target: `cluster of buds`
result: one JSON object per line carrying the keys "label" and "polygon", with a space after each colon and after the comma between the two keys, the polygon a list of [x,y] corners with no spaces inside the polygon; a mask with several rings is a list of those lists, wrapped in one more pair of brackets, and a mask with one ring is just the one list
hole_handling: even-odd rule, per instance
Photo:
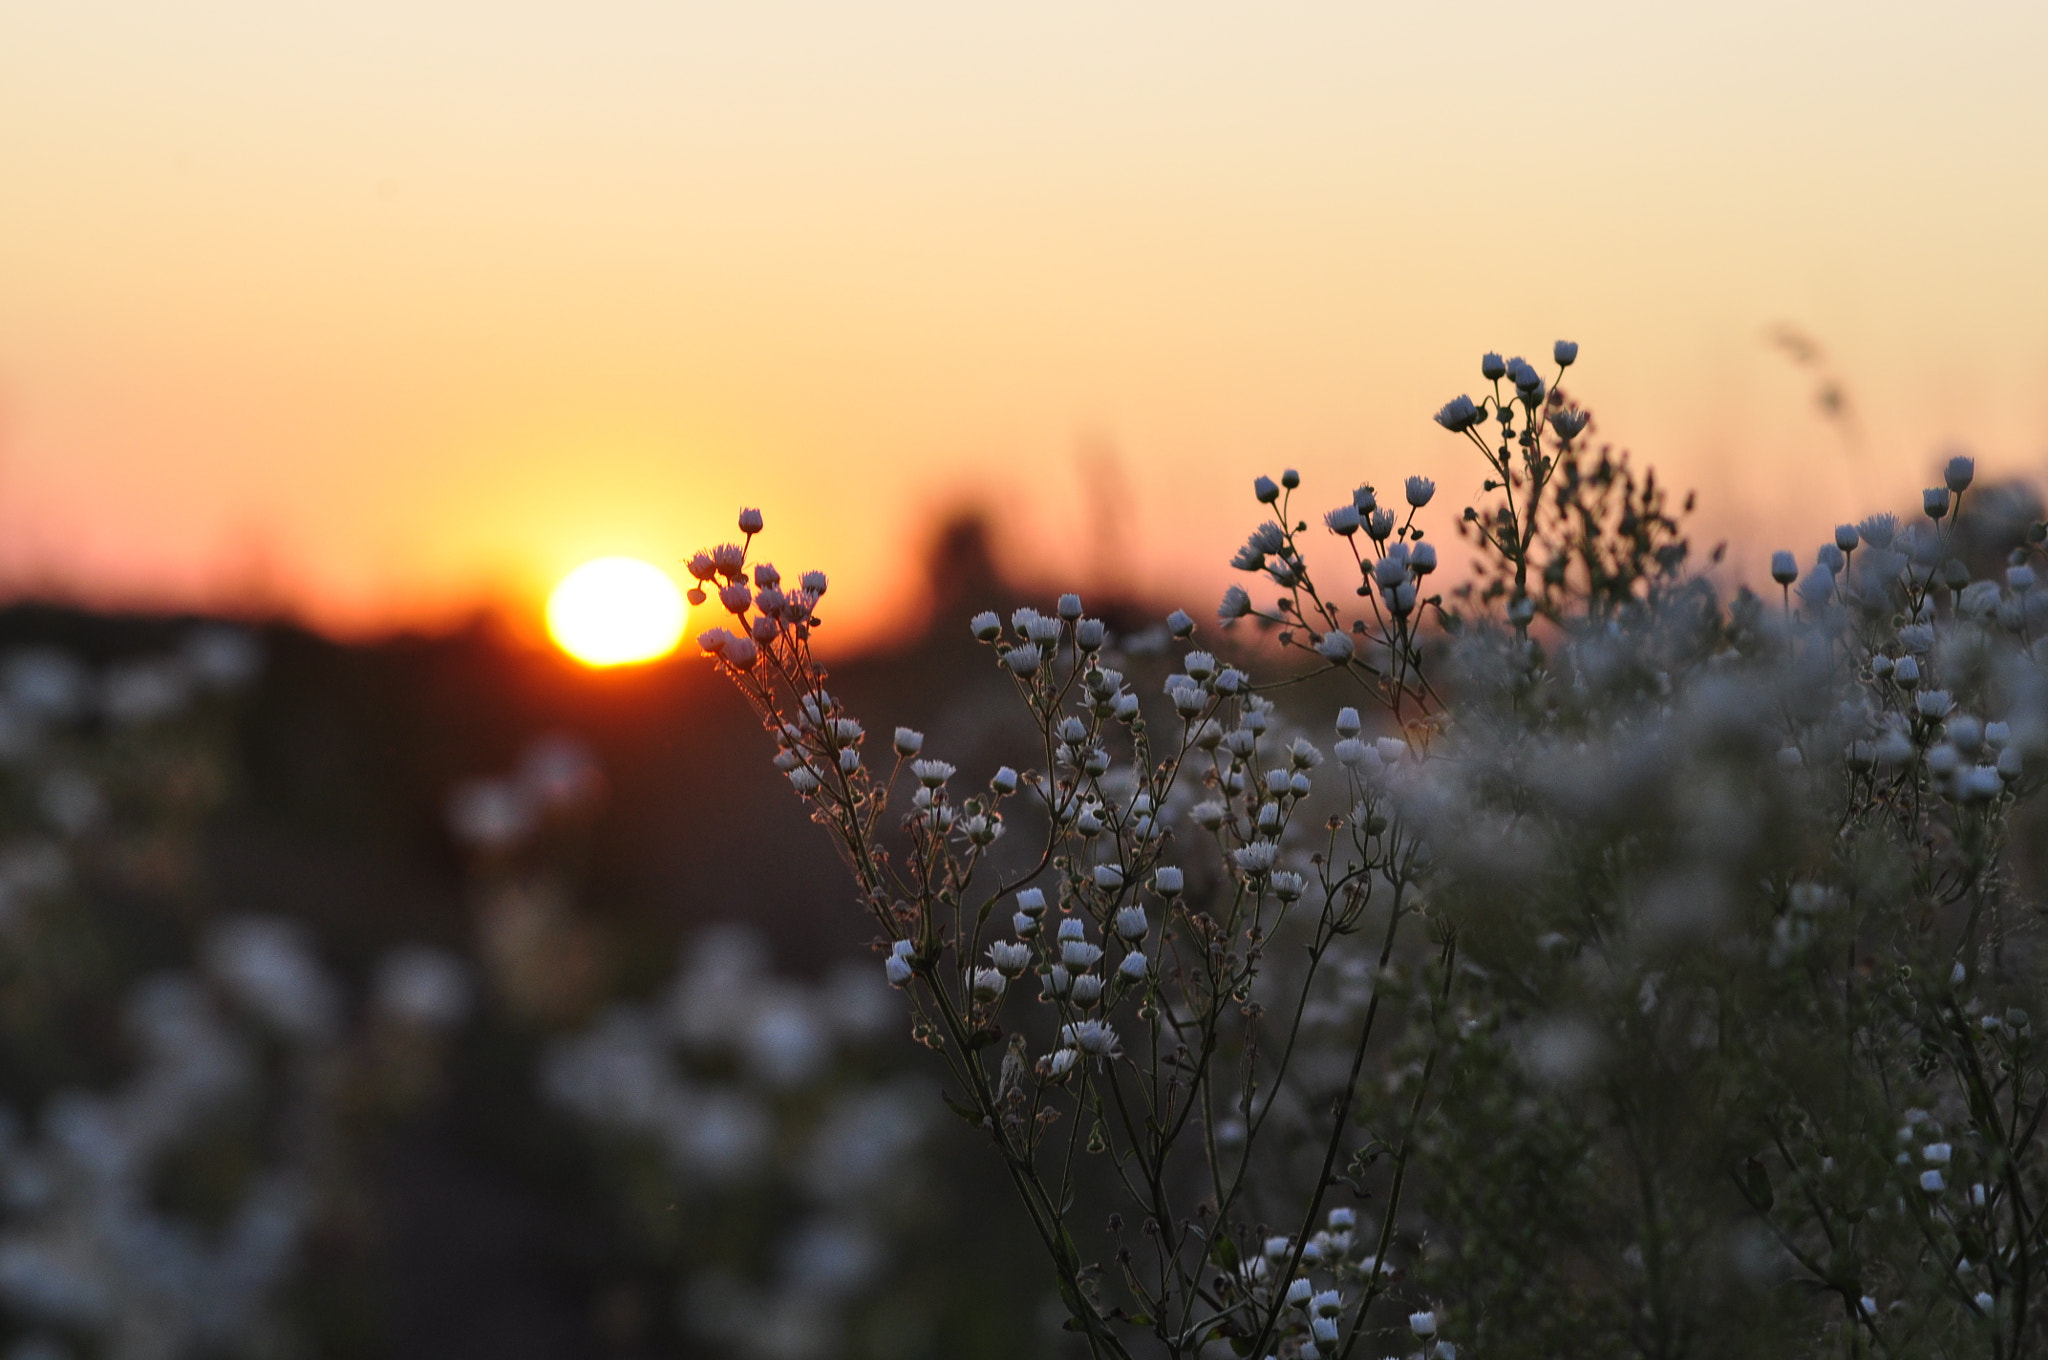
{"label": "cluster of buds", "polygon": [[983,611],[970,619],[970,628],[977,640],[996,644],[1005,667],[1020,680],[1030,680],[1056,655],[1063,640],[1070,642],[1077,655],[1090,658],[1099,653],[1109,640],[1107,626],[1102,620],[1085,616],[1079,595],[1070,593],[1060,596],[1054,614],[1048,615],[1028,606],[1015,609],[1010,620],[1011,639],[1005,643],[1002,619],[992,611]]}
{"label": "cluster of buds", "polygon": [[[815,609],[827,590],[828,579],[823,571],[806,571],[795,586],[786,588],[780,573],[771,562],[754,566],[751,587],[747,567],[747,544],[725,544],[694,554],[686,566],[696,584],[687,591],[692,606],[705,604],[714,588],[721,604],[739,625],[739,633],[720,627],[707,630],[697,638],[702,651],[738,671],[749,671],[758,663],[762,649],[784,642],[793,646],[808,642],[812,629],[823,624]],[[739,524],[748,541],[764,527],[760,510],[748,509],[740,513]]]}

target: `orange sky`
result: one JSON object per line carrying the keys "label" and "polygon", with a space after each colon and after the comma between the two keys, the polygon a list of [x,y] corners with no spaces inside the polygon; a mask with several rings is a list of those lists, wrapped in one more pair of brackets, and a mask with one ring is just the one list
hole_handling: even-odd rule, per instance
{"label": "orange sky", "polygon": [[[1251,520],[1250,476],[1294,464],[1334,502],[1354,481],[1433,472],[1454,516],[1479,474],[1427,415],[1476,378],[1482,348],[1541,353],[1561,334],[1584,344],[1579,384],[1607,431],[1702,493],[1703,532],[1762,550],[1813,541],[1836,519],[1905,501],[1951,443],[1973,448],[1989,473],[2048,471],[2047,5],[1554,3],[1525,12],[1411,4],[921,3],[287,3],[0,5],[0,583],[108,602],[202,604],[263,595],[341,632],[447,619],[489,597],[534,610],[547,584],[585,557],[627,552],[670,564],[761,504],[782,566],[829,568],[847,626],[900,622],[905,572],[933,509],[975,496],[995,504],[1012,551],[1051,580],[1099,568],[1084,532],[1107,485],[1132,577],[1210,600]],[[1864,435],[1855,456],[1813,411],[1810,382],[1762,339],[1780,321],[1818,336],[1848,378]]]}

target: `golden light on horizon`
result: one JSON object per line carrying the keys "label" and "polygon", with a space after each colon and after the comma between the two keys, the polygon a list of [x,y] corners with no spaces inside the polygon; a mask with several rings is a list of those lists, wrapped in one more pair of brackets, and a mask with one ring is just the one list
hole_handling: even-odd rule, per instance
{"label": "golden light on horizon", "polygon": [[666,572],[642,559],[615,556],[595,559],[578,566],[559,583],[549,597],[546,613],[549,635],[570,656],[595,668],[652,661],[674,650],[683,633],[685,606],[681,592]]}

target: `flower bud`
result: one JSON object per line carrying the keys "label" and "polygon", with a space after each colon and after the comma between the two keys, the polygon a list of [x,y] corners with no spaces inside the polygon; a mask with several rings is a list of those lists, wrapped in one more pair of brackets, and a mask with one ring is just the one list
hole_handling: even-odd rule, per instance
{"label": "flower bud", "polygon": [[970,622],[970,628],[977,639],[985,642],[994,640],[1001,634],[1001,621],[993,611],[983,611],[973,616]]}
{"label": "flower bud", "polygon": [[1958,455],[1949,459],[1944,470],[1944,477],[1946,488],[1951,491],[1960,494],[1970,486],[1974,478],[1974,458],[1964,455]]}
{"label": "flower bud", "polygon": [[912,967],[907,959],[897,954],[891,954],[885,961],[885,974],[890,986],[906,987],[912,976]]}
{"label": "flower bud", "polygon": [[1270,477],[1260,476],[1255,479],[1254,488],[1256,498],[1263,503],[1272,503],[1278,500],[1280,493],[1280,488]]}
{"label": "flower bud", "polygon": [[741,532],[748,535],[758,534],[763,531],[764,523],[762,512],[756,508],[741,509],[738,519],[738,526]]}
{"label": "flower bud", "polygon": [[1799,572],[1795,555],[1787,550],[1777,550],[1771,556],[1771,573],[1773,580],[1782,585],[1789,585],[1798,578]]}
{"label": "flower bud", "polygon": [[999,794],[1008,794],[1014,792],[1018,784],[1018,773],[1009,766],[1001,766],[991,778],[990,787]]}
{"label": "flower bud", "polygon": [[1923,511],[1930,519],[1939,520],[1947,515],[1950,505],[1950,490],[1946,486],[1924,489],[1923,494]]}
{"label": "flower bud", "polygon": [[1182,639],[1189,637],[1195,629],[1195,620],[1183,610],[1175,609],[1167,616],[1166,625],[1171,636]]}
{"label": "flower bud", "polygon": [[1433,497],[1436,489],[1433,480],[1419,476],[1410,476],[1405,481],[1404,489],[1406,498],[1410,506],[1417,508],[1425,507]]}
{"label": "flower bud", "polygon": [[894,730],[893,743],[895,752],[901,757],[913,757],[921,751],[924,740],[923,734],[911,728],[899,726]]}

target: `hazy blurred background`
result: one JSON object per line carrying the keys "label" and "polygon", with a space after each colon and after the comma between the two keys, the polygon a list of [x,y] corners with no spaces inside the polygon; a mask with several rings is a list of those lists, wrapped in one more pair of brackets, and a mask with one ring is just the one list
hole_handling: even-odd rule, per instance
{"label": "hazy blurred background", "polygon": [[[1256,465],[1292,463],[1317,480],[1433,471],[1461,496],[1472,476],[1426,415],[1476,377],[1478,349],[1537,352],[1560,334],[1586,346],[1577,394],[1597,406],[1607,431],[1701,492],[1707,534],[1806,543],[1839,515],[1901,500],[1945,445],[1967,445],[1994,476],[2039,464],[2048,417],[2048,268],[2041,263],[2048,10],[2017,0],[1933,7],[1824,0],[1653,6],[1574,0],[1521,12],[1387,4],[1054,3],[995,8],[922,3],[278,5],[215,3],[0,5],[0,568],[16,590],[160,605],[264,603],[355,634],[458,616],[485,599],[529,607],[572,564],[607,551],[669,561],[724,530],[735,505],[766,503],[785,544],[842,581],[854,632],[901,623],[903,532],[933,507],[972,497],[1001,503],[1004,550],[1042,570],[1089,568],[1144,582],[1221,582],[1236,493]],[[1118,551],[1091,562],[1074,502],[1113,497]],[[1785,326],[1821,345],[1818,369],[1772,339]],[[1837,378],[1851,405],[1830,421],[1815,394]]]}
{"label": "hazy blurred background", "polygon": [[2039,477],[2048,445],[2048,266],[2041,261],[2048,12],[2036,5],[1561,5],[1498,15],[1437,6],[599,4],[268,6],[0,3],[0,1070],[0,1358],[217,1356],[1016,1356],[1056,1353],[1035,1260],[1011,1254],[1015,1214],[909,1046],[834,861],[776,775],[746,709],[693,658],[591,670],[546,646],[540,602],[578,562],[623,553],[670,570],[759,504],[783,569],[827,568],[835,686],[878,731],[907,720],[966,770],[1001,753],[1000,688],[960,622],[1029,588],[1079,586],[1124,627],[1173,604],[1206,616],[1249,519],[1249,478],[1290,464],[1332,505],[1356,482],[1433,474],[1455,514],[1478,473],[1428,414],[1477,379],[1478,353],[1585,346],[1571,385],[1611,437],[1701,496],[1696,537],[1733,542],[1732,570],[1869,510],[1910,507],[1940,454],[1971,450],[1987,483]]}

